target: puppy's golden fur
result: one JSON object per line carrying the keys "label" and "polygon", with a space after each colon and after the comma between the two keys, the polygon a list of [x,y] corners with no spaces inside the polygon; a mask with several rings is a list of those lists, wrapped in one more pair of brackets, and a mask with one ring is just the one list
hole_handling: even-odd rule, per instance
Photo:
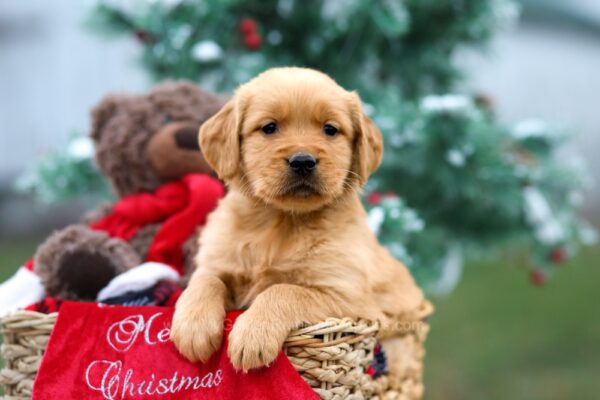
{"label": "puppy's golden fur", "polygon": [[[386,321],[418,307],[424,298],[406,268],[389,254],[377,241],[367,224],[367,217],[359,199],[360,187],[378,166],[382,155],[382,138],[380,132],[362,110],[359,96],[345,90],[324,74],[313,70],[298,68],[280,68],[268,70],[240,88],[220,112],[204,124],[200,131],[200,145],[208,162],[231,189],[210,217],[201,237],[196,270],[176,307],[171,337],[182,354],[192,360],[206,361],[221,344],[225,309],[249,308],[238,319],[230,334],[228,354],[235,368],[246,370],[271,363],[276,357],[289,331],[303,323],[313,323],[329,317],[349,316]],[[314,175],[309,179],[299,178],[290,171],[289,159],[298,152],[312,154],[318,162]],[[276,123],[277,131],[268,135],[261,130],[270,123]],[[332,126],[339,131],[334,135],[324,134],[324,125]]]}

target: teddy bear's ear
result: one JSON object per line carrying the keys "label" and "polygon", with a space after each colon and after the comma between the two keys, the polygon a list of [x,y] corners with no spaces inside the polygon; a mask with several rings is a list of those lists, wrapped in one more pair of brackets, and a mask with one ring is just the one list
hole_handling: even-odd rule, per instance
{"label": "teddy bear's ear", "polygon": [[239,169],[240,135],[242,115],[235,97],[225,104],[218,113],[209,119],[200,127],[199,134],[199,141],[201,150],[208,164],[216,171],[220,178],[225,181],[229,181],[237,175]]}
{"label": "teddy bear's ear", "polygon": [[91,115],[92,123],[91,137],[96,143],[100,140],[103,130],[108,123],[117,113],[122,103],[126,100],[127,96],[123,95],[111,95],[104,98],[98,105],[93,108]]}

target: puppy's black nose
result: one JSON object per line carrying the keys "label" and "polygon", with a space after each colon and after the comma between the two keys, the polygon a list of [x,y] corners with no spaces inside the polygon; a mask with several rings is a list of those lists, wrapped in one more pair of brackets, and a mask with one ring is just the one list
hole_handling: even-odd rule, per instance
{"label": "puppy's black nose", "polygon": [[313,173],[317,165],[317,161],[313,155],[306,153],[297,153],[292,156],[289,160],[289,166],[292,171],[297,174],[303,177],[306,177]]}

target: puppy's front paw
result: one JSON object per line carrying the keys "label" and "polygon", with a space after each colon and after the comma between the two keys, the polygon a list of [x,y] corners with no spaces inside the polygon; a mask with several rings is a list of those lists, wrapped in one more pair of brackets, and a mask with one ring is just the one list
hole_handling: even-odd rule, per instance
{"label": "puppy's front paw", "polygon": [[288,329],[281,324],[270,322],[265,318],[261,318],[255,315],[250,310],[238,317],[229,335],[228,354],[231,362],[235,369],[247,372],[249,369],[256,368],[271,364],[277,357],[279,352],[288,333]]}
{"label": "puppy's front paw", "polygon": [[224,308],[217,305],[201,305],[191,306],[184,303],[177,306],[173,319],[170,337],[181,354],[191,361],[195,362],[199,361],[204,362],[208,361],[212,354],[221,347],[224,325],[225,312]]}

